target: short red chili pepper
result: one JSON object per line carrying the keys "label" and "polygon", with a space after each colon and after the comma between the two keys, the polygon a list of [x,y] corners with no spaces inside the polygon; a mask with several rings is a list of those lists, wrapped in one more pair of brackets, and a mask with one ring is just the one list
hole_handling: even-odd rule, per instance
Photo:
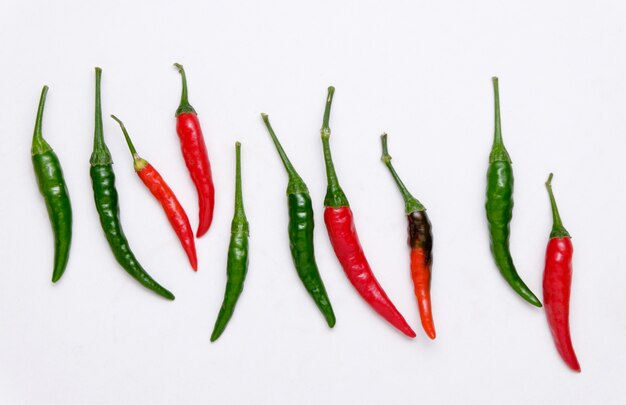
{"label": "short red chili pepper", "polygon": [[423,204],[410,193],[395,170],[391,162],[392,158],[388,153],[387,134],[383,134],[381,138],[382,154],[381,159],[388,168],[402,195],[405,205],[405,211],[408,221],[408,244],[411,250],[410,259],[411,276],[414,286],[414,293],[416,297],[422,325],[425,332],[431,339],[435,339],[436,335],[432,311],[430,293],[432,266],[432,257],[433,239],[430,221]]}
{"label": "short red chili pepper", "polygon": [[176,63],[175,65],[182,77],[182,91],[180,104],[176,112],[177,122],[176,128],[180,140],[182,152],[189,172],[196,187],[198,196],[199,212],[199,223],[196,236],[201,237],[207,232],[212,222],[214,207],[214,186],[212,178],[212,173],[207,150],[199,121],[195,110],[190,104],[188,100],[188,95],[186,75],[182,65]]}
{"label": "short red chili pepper", "polygon": [[325,208],[324,217],[330,240],[336,255],[344,270],[349,280],[363,298],[377,313],[407,336],[412,337],[417,336],[394,305],[376,279],[365,256],[357,234],[348,200],[340,186],[336,175],[331,155],[329,143],[330,133],[329,123],[330,111],[335,87],[329,87],[321,133],[328,183],[327,192],[324,203]]}
{"label": "short red chili pepper", "polygon": [[548,322],[557,350],[567,366],[578,373],[581,369],[572,345],[569,324],[569,308],[572,273],[572,263],[573,248],[569,234],[563,225],[560,216],[552,190],[551,185],[553,174],[551,173],[546,183],[547,188],[550,199],[553,219],[553,225],[547,248],[543,284],[544,304]]}
{"label": "short red chili pepper", "polygon": [[193,232],[187,214],[171,189],[155,168],[145,160],[138,155],[130,137],[122,121],[112,114],[111,116],[120,126],[132,155],[134,160],[134,168],[140,178],[153,195],[160,203],[171,225],[178,237],[187,255],[193,270],[197,272],[197,258]]}

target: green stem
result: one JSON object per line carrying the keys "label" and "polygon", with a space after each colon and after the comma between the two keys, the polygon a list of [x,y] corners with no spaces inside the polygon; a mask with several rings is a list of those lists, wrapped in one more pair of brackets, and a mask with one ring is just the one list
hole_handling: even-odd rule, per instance
{"label": "green stem", "polygon": [[264,113],[260,114],[270,135],[277,151],[289,177],[289,181],[287,193],[308,192],[308,189],[299,175],[296,171],[285,152],[272,127],[270,123],[268,115]]}
{"label": "green stem", "polygon": [[494,93],[494,105],[495,113],[494,138],[490,158],[490,163],[498,161],[506,161],[510,163],[511,161],[510,157],[503,143],[502,137],[500,112],[499,89],[498,77],[492,77]]}
{"label": "green stem", "polygon": [[134,160],[134,167],[136,171],[140,171],[147,166],[147,161],[140,157],[137,152],[127,131],[125,126],[122,121],[115,116],[116,115],[111,114],[111,118],[115,120],[119,125],[122,131],[132,156]]}
{"label": "green stem", "polygon": [[551,172],[545,184],[549,195],[551,206],[553,221],[553,225],[552,230],[550,234],[550,238],[570,237],[568,232],[563,225],[558,209],[554,195],[552,189],[551,183],[553,176]]}
{"label": "green stem", "polygon": [[133,158],[137,158],[139,156],[138,155],[130,137],[127,131],[125,126],[121,120],[115,116],[116,115],[110,114],[111,118],[115,120],[119,125],[122,131],[130,151]]}
{"label": "green stem", "polygon": [[37,114],[33,137],[32,141],[31,154],[33,155],[42,154],[52,149],[47,142],[43,139],[42,130],[42,125],[43,115],[47,93],[48,91],[48,86],[44,84],[41,94]]}
{"label": "green stem", "polygon": [[188,92],[186,74],[184,69],[182,65],[178,63],[173,64],[178,70],[181,75],[182,83],[182,87],[181,98],[179,106],[176,112],[176,116],[185,113],[196,113],[194,109],[190,104],[188,100]]}
{"label": "green stem", "polygon": [[235,145],[236,149],[236,177],[235,200],[235,217],[245,217],[244,206],[243,207],[242,186],[241,163],[241,144],[238,140]]}
{"label": "green stem", "polygon": [[335,89],[332,85],[328,89],[328,93],[325,108],[321,133],[327,178],[327,192],[325,198],[324,205],[327,207],[340,208],[338,207],[349,206],[349,203],[344,193],[339,184],[331,154],[329,142],[331,131],[329,126],[330,112]]}
{"label": "green stem", "polygon": [[95,121],[94,144],[90,162],[92,166],[97,165],[107,165],[112,164],[112,159],[109,151],[104,141],[103,134],[102,109],[101,106],[101,81],[102,69],[98,67],[95,68],[96,78],[95,107]]}
{"label": "green stem", "polygon": [[382,154],[381,159],[385,165],[386,165],[394,179],[401,193],[405,203],[405,208],[406,214],[421,211],[425,211],[425,207],[414,197],[410,193],[396,172],[391,162],[392,158],[388,153],[387,134],[383,133],[381,136]]}

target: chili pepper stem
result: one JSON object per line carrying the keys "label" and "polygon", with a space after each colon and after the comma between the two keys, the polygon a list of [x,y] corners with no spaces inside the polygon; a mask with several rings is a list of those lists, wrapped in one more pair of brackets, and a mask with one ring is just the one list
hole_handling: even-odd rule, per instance
{"label": "chili pepper stem", "polygon": [[385,165],[386,165],[400,190],[405,203],[405,208],[406,214],[419,211],[425,211],[425,207],[410,193],[395,170],[391,162],[392,158],[388,153],[387,134],[383,133],[381,137],[382,152],[381,159]]}
{"label": "chili pepper stem", "polygon": [[101,103],[101,82],[102,70],[99,66],[95,68],[96,78],[95,111],[95,120],[94,143],[93,151],[90,160],[91,166],[100,165],[109,165],[113,163],[110,153],[107,146],[104,141],[103,132],[102,112]]}
{"label": "chili pepper stem", "polygon": [[47,93],[49,88],[45,84],[42,89],[37,113],[32,143],[31,152],[32,155],[41,154],[46,152],[52,149],[48,143],[43,139],[42,131],[42,127],[43,115]]}
{"label": "chili pepper stem", "polygon": [[115,116],[116,115],[111,114],[111,118],[115,120],[119,125],[122,131],[129,149],[133,158],[135,171],[139,172],[147,166],[148,162],[139,156],[135,148],[123,122]]}
{"label": "chili pepper stem", "polygon": [[505,161],[510,163],[511,161],[510,157],[503,143],[501,127],[500,109],[499,92],[499,85],[497,76],[492,78],[494,93],[494,114],[495,118],[494,133],[494,138],[492,148],[489,159],[490,163],[498,161]]}
{"label": "chili pepper stem", "polygon": [[329,142],[331,131],[329,125],[329,121],[331,108],[335,90],[333,86],[328,87],[328,92],[321,131],[321,135],[327,176],[327,191],[324,202],[324,205],[328,207],[334,207],[349,206],[348,200],[339,184],[332,158]]}
{"label": "chili pepper stem", "polygon": [[188,100],[188,92],[186,74],[184,69],[182,65],[178,63],[173,64],[177,69],[181,75],[182,83],[182,87],[181,98],[179,106],[176,112],[176,116],[185,113],[197,113],[194,109],[190,104]]}
{"label": "chili pepper stem", "polygon": [[289,177],[289,182],[287,190],[288,194],[303,192],[308,192],[308,189],[303,181],[296,171],[289,159],[275,133],[270,123],[268,115],[264,113],[260,114],[270,135],[277,151]]}
{"label": "chili pepper stem", "polygon": [[245,213],[243,204],[242,189],[241,161],[241,142],[237,141],[235,144],[236,150],[236,173],[235,196],[235,215],[238,217],[245,217]]}
{"label": "chili pepper stem", "polygon": [[570,237],[569,233],[563,225],[558,209],[552,188],[551,183],[553,177],[553,173],[550,173],[548,179],[545,184],[549,195],[553,220],[553,226],[550,234],[550,238]]}

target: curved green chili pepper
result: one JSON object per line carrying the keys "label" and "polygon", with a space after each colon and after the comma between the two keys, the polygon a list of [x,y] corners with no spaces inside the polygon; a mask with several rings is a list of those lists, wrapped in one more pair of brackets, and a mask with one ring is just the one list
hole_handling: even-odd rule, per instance
{"label": "curved green chili pepper", "polygon": [[112,166],[112,159],[103,137],[103,131],[100,93],[101,69],[96,67],[95,131],[93,151],[90,160],[90,173],[96,206],[99,216],[101,225],[111,249],[118,263],[133,277],[145,287],[168,299],[173,300],[175,296],[150,277],[137,260],[131,250],[120,223],[119,213],[118,196],[115,186],[115,177]]}
{"label": "curved green chili pepper", "polygon": [[288,229],[291,253],[298,275],[309,293],[324,316],[329,327],[333,327],[336,321],[335,316],[315,260],[313,239],[314,229],[314,217],[311,200],[307,186],[295,170],[272,129],[267,114],[261,114],[269,133],[288,174],[288,184],[287,191],[290,222]]}
{"label": "curved green chili pepper", "polygon": [[236,142],[236,177],[235,206],[234,215],[231,224],[231,237],[228,251],[227,268],[227,282],[223,302],[218,315],[211,337],[211,342],[217,340],[225,329],[234,311],[237,302],[243,290],[244,283],[248,268],[249,225],[244,210],[242,194],[241,165],[241,146],[240,142]]}
{"label": "curved green chili pepper", "polygon": [[494,140],[489,159],[489,166],[487,174],[486,210],[490,234],[491,250],[497,266],[502,275],[509,284],[520,296],[533,305],[539,307],[543,306],[539,300],[526,285],[516,271],[509,249],[509,224],[512,218],[513,202],[512,196],[514,183],[511,160],[502,140],[500,114],[498,79],[494,76],[493,80],[495,103],[495,125]]}
{"label": "curved green chili pepper", "polygon": [[68,261],[72,235],[72,210],[68,192],[60,163],[57,156],[48,143],[42,137],[42,119],[48,87],[44,85],[41,94],[31,147],[32,161],[40,192],[44,198],[52,227],[55,241],[55,252],[52,282],[58,281],[64,273]]}

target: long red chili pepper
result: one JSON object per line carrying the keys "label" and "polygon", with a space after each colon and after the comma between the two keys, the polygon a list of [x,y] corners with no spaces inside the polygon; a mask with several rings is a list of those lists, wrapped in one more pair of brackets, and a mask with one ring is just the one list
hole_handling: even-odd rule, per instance
{"label": "long red chili pepper", "polygon": [[569,313],[570,291],[572,275],[572,263],[573,248],[569,234],[563,225],[560,216],[552,190],[551,185],[553,174],[551,173],[546,183],[547,188],[550,199],[553,219],[553,225],[547,248],[543,284],[544,302],[548,323],[558,352],[568,367],[577,372],[581,371],[571,340],[569,324]]}
{"label": "long red chili pepper", "polygon": [[176,128],[181,144],[181,148],[188,170],[197,189],[199,208],[199,222],[197,232],[197,237],[200,237],[207,232],[212,222],[214,206],[214,186],[212,178],[211,168],[206,147],[201,128],[197,115],[193,107],[189,104],[188,97],[186,75],[182,65],[176,63],[175,65],[182,77],[182,87],[181,100],[178,108],[176,112],[177,122]]}
{"label": "long red chili pepper", "polygon": [[187,255],[193,270],[197,272],[197,258],[193,232],[188,218],[186,213],[173,192],[165,181],[154,167],[138,155],[130,137],[122,121],[112,114],[111,116],[120,126],[134,160],[134,168],[140,178],[153,195],[160,203],[171,225],[178,237]]}
{"label": "long red chili pepper", "polygon": [[376,279],[370,267],[358,238],[348,200],[340,186],[336,175],[331,155],[329,143],[330,133],[329,120],[334,88],[329,86],[321,134],[328,182],[327,192],[324,203],[325,207],[324,217],[330,240],[336,255],[350,281],[366,302],[379,314],[390,323],[410,338],[417,336],[394,305]]}

